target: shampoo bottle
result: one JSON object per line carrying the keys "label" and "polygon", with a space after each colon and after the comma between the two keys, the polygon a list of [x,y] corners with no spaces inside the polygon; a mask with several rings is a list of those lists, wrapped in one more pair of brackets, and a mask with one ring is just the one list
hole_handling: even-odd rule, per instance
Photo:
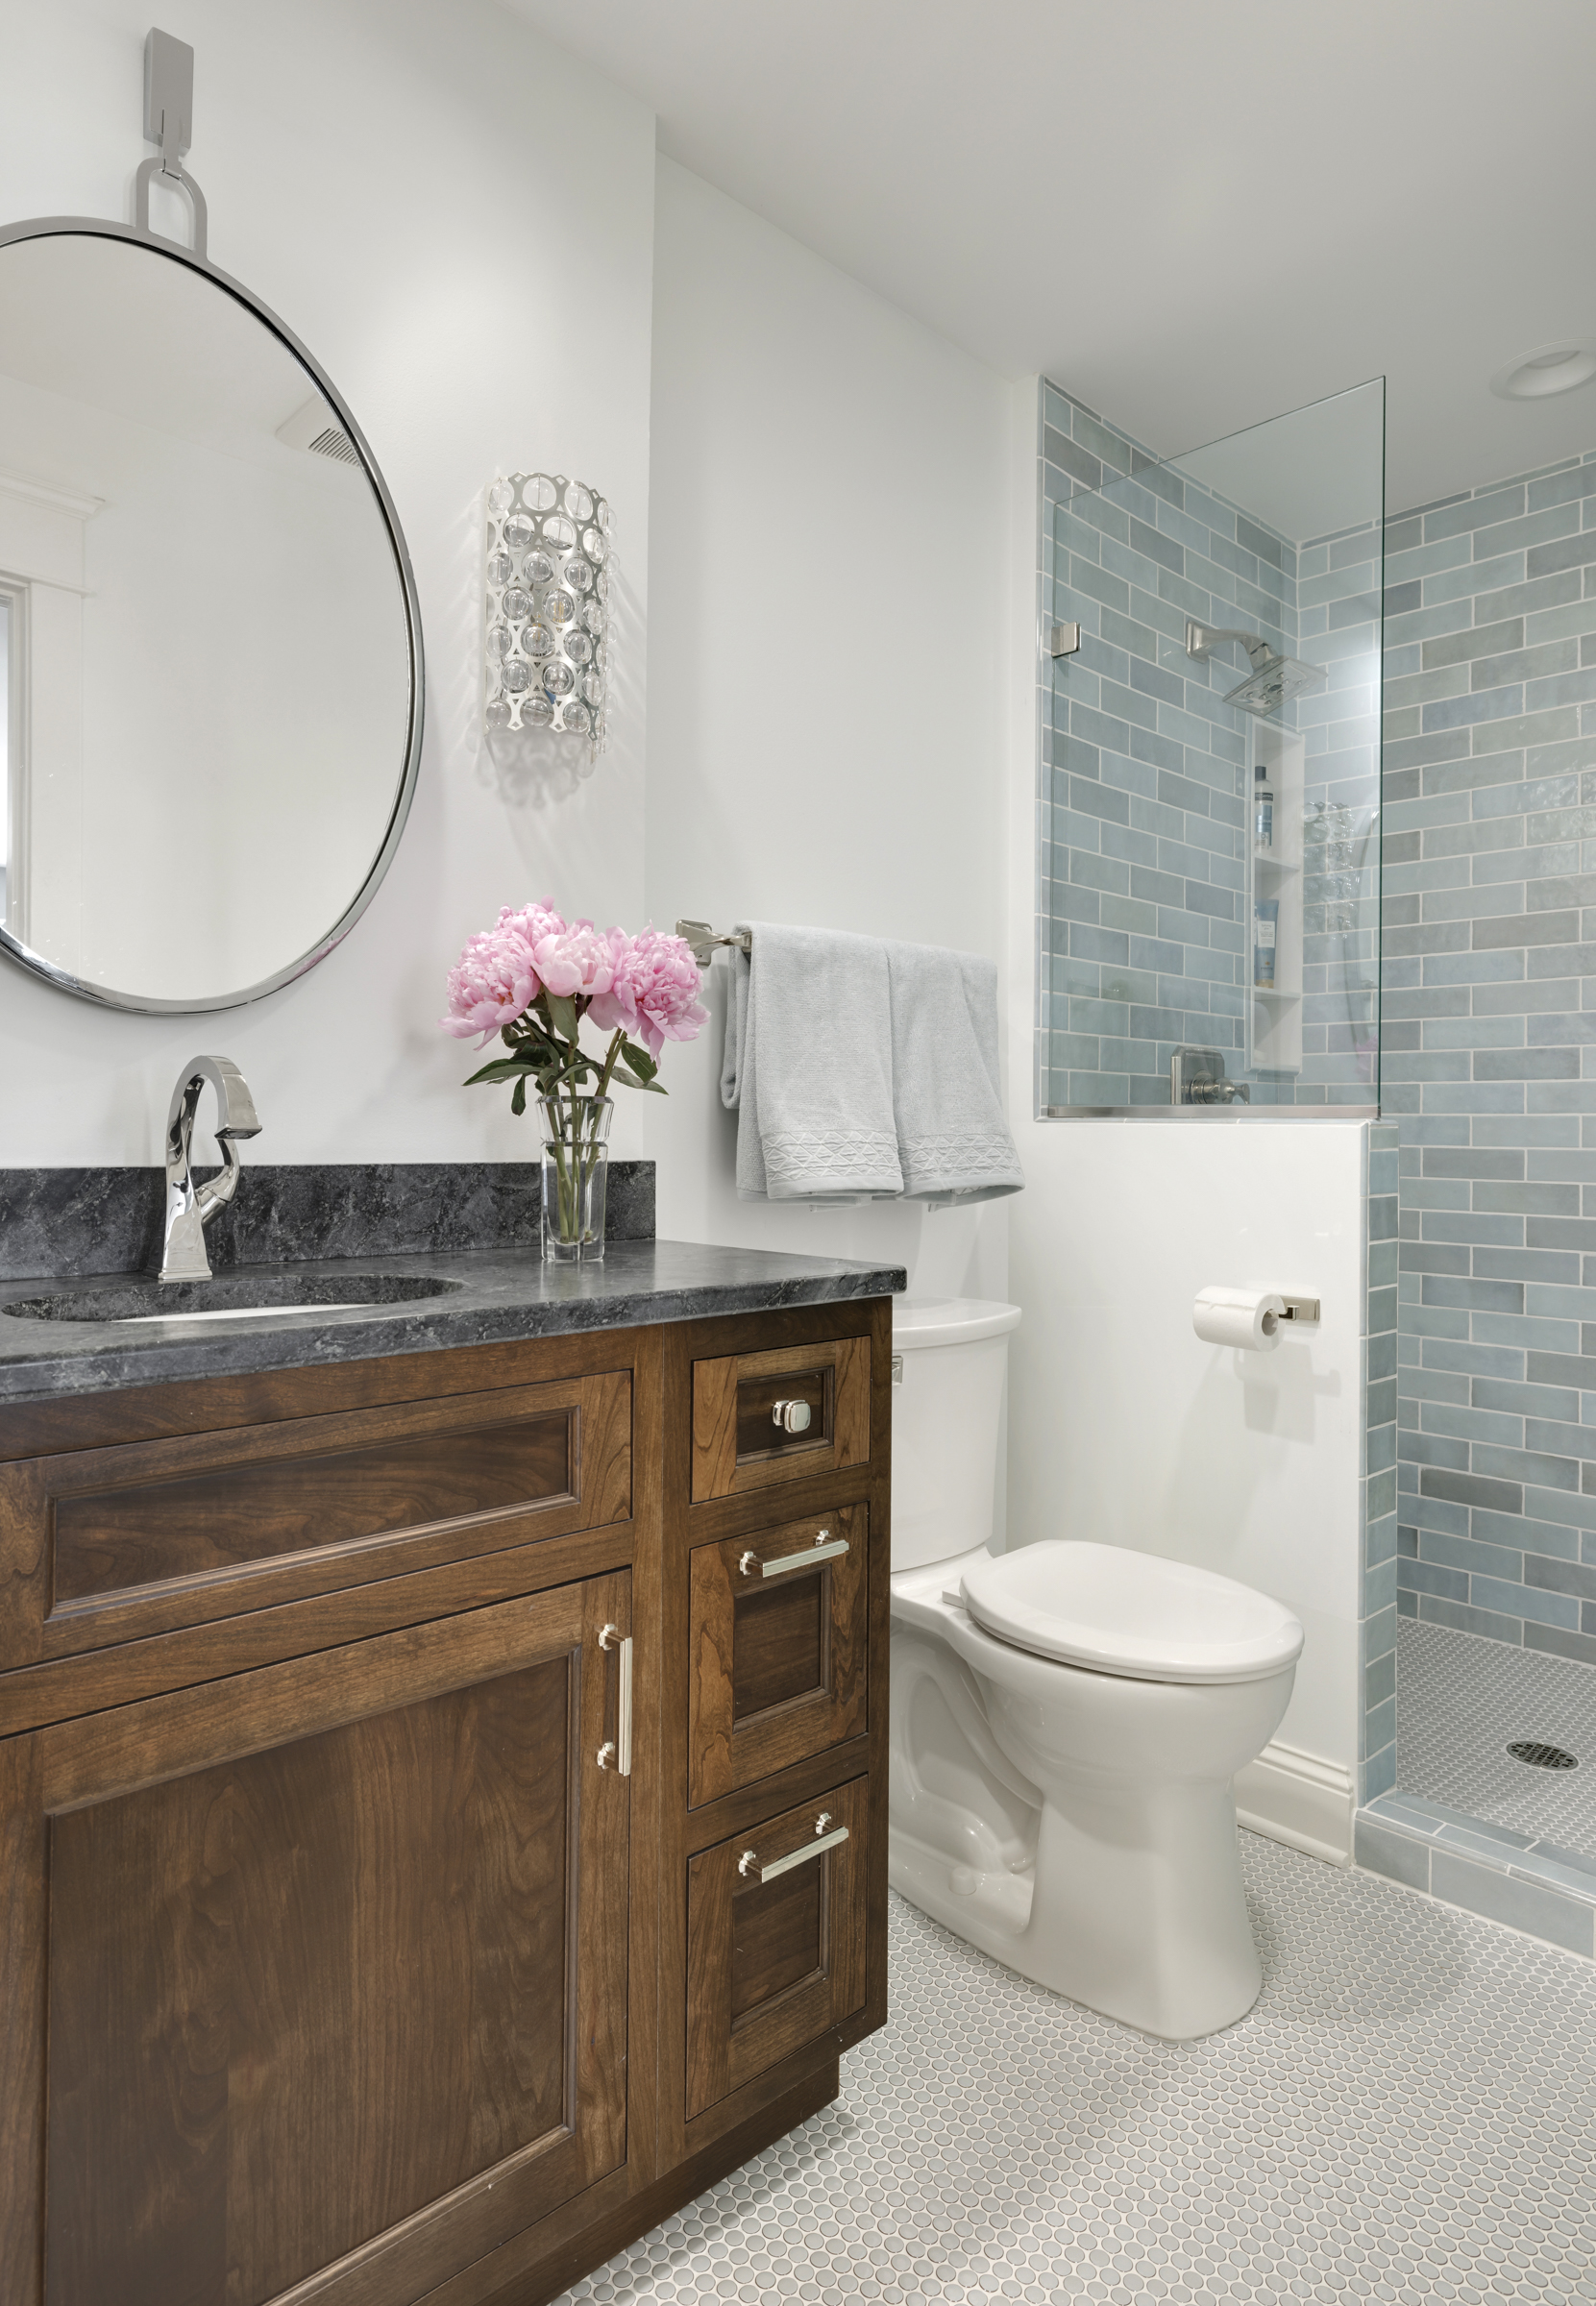
{"label": "shampoo bottle", "polygon": [[1255,848],[1262,850],[1272,850],[1274,795],[1267,779],[1267,772],[1265,764],[1259,763],[1255,768],[1254,828]]}
{"label": "shampoo bottle", "polygon": [[1273,899],[1257,899],[1254,904],[1253,980],[1255,988],[1269,991],[1276,989],[1276,953],[1279,902]]}

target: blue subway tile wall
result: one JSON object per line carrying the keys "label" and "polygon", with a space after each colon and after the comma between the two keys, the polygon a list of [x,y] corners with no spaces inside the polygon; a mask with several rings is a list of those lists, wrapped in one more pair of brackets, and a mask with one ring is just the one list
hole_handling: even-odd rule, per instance
{"label": "blue subway tile wall", "polygon": [[1231,1074],[1244,1073],[1252,945],[1245,893],[1246,716],[1222,701],[1239,675],[1230,650],[1209,664],[1187,655],[1186,617],[1258,629],[1275,649],[1326,668],[1326,690],[1287,706],[1283,719],[1306,739],[1302,1071],[1251,1072],[1253,1104],[1365,1107],[1377,1096],[1380,550],[1375,526],[1299,546],[1179,473],[1053,384],[1042,392],[1039,593],[1043,618],[1079,621],[1080,653],[1044,668],[1040,719],[1037,1107],[1167,1105],[1171,1051],[1183,1041],[1221,1048]]}
{"label": "blue subway tile wall", "polygon": [[1365,1125],[1364,1243],[1365,1301],[1363,1350],[1364,1447],[1361,1505],[1363,1554],[1361,1646],[1363,1714],[1360,1758],[1360,1797],[1367,1803],[1396,1782],[1397,1564],[1398,1560],[1397,1467],[1398,1228],[1399,1136],[1396,1124],[1382,1120]]}
{"label": "blue subway tile wall", "polygon": [[1397,1608],[1407,1616],[1596,1666],[1596,452],[1393,518],[1386,536],[1385,829],[1382,1111],[1401,1128]]}

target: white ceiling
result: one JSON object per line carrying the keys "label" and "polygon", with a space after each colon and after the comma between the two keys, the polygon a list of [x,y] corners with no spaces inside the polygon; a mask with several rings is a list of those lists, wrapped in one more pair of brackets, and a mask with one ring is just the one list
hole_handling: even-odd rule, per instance
{"label": "white ceiling", "polygon": [[1539,405],[1493,400],[1486,380],[1517,353],[1596,329],[1590,184],[1596,0],[505,0],[508,5],[655,110],[661,149],[1007,375],[1043,371],[1159,450],[1170,454],[1384,373],[1388,377],[1388,503],[1395,509],[1596,446],[1596,384]]}

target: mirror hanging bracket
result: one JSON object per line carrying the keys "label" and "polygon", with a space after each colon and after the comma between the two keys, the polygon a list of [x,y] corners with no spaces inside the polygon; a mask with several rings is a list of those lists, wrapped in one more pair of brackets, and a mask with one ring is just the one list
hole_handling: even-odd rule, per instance
{"label": "mirror hanging bracket", "polygon": [[191,143],[194,51],[191,46],[158,29],[151,29],[145,43],[144,136],[160,147],[159,155],[141,161],[135,179],[135,228],[143,234],[159,240],[169,236],[154,233],[149,218],[151,182],[158,176],[187,193],[193,217],[193,256],[207,262],[208,216],[204,195],[182,162]]}

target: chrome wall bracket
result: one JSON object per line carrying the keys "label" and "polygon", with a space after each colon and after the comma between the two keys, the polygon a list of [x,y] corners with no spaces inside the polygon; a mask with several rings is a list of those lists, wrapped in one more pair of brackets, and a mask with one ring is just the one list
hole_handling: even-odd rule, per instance
{"label": "chrome wall bracket", "polygon": [[141,161],[135,177],[135,229],[154,239],[169,237],[154,232],[150,222],[150,186],[156,177],[187,194],[193,220],[193,255],[207,262],[208,214],[204,195],[182,162],[191,143],[194,50],[191,46],[160,30],[151,29],[145,45],[144,136],[160,147],[159,155]]}
{"label": "chrome wall bracket", "polygon": [[677,920],[675,934],[687,943],[699,967],[703,969],[710,967],[716,947],[735,948],[747,955],[751,953],[751,932],[746,929],[730,932],[716,932],[709,922],[696,920]]}
{"label": "chrome wall bracket", "polygon": [[1078,653],[1081,647],[1081,628],[1078,621],[1060,621],[1051,626],[1048,637],[1048,653],[1055,661]]}

